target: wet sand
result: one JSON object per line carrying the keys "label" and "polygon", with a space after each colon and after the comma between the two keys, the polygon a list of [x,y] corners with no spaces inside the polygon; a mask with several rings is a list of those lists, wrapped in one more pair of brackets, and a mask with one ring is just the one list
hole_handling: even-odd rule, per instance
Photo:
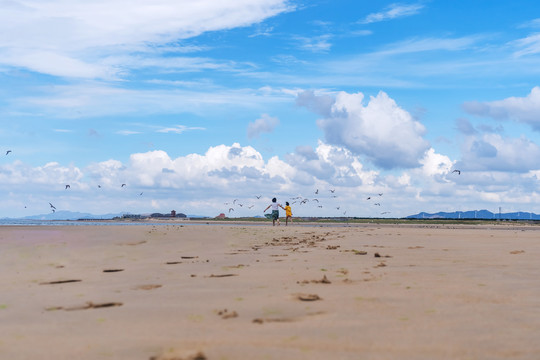
{"label": "wet sand", "polygon": [[540,229],[536,227],[472,226],[467,227],[366,225],[351,227],[252,226],[163,224],[139,226],[74,226],[0,227],[0,359],[142,359],[147,360],[220,359],[540,359]]}

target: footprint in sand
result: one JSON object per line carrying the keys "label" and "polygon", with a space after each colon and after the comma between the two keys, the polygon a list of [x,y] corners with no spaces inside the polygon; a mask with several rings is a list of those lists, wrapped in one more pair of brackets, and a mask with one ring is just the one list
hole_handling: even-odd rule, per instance
{"label": "footprint in sand", "polygon": [[145,285],[140,285],[133,288],[135,290],[151,290],[159,288],[163,287],[161,286],[163,285],[155,284],[149,284]]}
{"label": "footprint in sand", "polygon": [[316,294],[298,294],[296,298],[299,300],[304,301],[314,301],[323,300]]}
{"label": "footprint in sand", "polygon": [[310,280],[304,280],[300,282],[296,282],[299,284],[319,283],[325,284],[329,284],[331,283],[326,276],[325,274],[321,280],[314,280],[308,281]]}
{"label": "footprint in sand", "polygon": [[207,357],[200,351],[178,351],[173,349],[159,355],[150,357],[149,360],[207,360]]}
{"label": "footprint in sand", "polygon": [[82,280],[77,279],[74,279],[70,280],[61,280],[57,281],[45,282],[40,283],[40,285],[50,285],[63,284],[68,283],[81,282]]}
{"label": "footprint in sand", "polygon": [[85,305],[72,307],[52,307],[44,309],[47,311],[62,310],[69,311],[80,310],[93,309],[104,308],[121,306],[124,304],[120,302],[97,303],[96,304],[92,302],[87,302]]}
{"label": "footprint in sand", "polygon": [[238,317],[238,313],[235,311],[230,312],[226,309],[225,309],[217,312],[217,316],[218,315],[223,319],[229,319]]}

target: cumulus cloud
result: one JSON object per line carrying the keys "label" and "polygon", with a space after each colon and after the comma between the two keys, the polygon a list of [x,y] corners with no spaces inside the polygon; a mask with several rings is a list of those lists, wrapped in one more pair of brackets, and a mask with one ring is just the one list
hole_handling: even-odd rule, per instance
{"label": "cumulus cloud", "polygon": [[262,114],[261,118],[258,119],[248,124],[247,133],[249,139],[254,138],[259,136],[263,133],[270,133],[274,131],[275,127],[279,125],[280,122],[278,118],[271,116],[267,114]]}
{"label": "cumulus cloud", "polygon": [[511,97],[501,100],[489,102],[467,102],[463,104],[463,109],[471,114],[479,116],[490,117],[499,120],[512,120],[530,125],[535,131],[540,131],[540,87],[533,88],[529,94],[525,97]]}
{"label": "cumulus cloud", "polygon": [[540,147],[536,144],[523,136],[518,138],[510,138],[504,137],[499,134],[490,133],[468,138],[464,143],[462,152],[463,156],[456,166],[461,169],[472,171],[503,171],[523,173],[540,168]]}
{"label": "cumulus cloud", "polygon": [[[370,97],[369,101],[365,106],[363,93],[350,94],[345,92],[339,92],[336,97],[334,102],[329,101],[328,96],[317,97],[311,93],[300,94],[297,101],[300,104],[305,104],[311,109],[317,109],[320,114],[326,114],[323,119],[318,120],[317,124],[323,130],[327,143],[344,147],[356,154],[364,156],[376,165],[386,169],[395,168],[407,168],[419,166],[419,160],[423,158],[425,153],[429,148],[429,143],[422,137],[425,132],[425,127],[411,116],[408,112],[401,108],[386,93],[381,92],[375,97]],[[331,104],[330,108],[324,107]]]}
{"label": "cumulus cloud", "polygon": [[409,16],[417,14],[424,6],[421,4],[402,4],[394,3],[385,8],[383,11],[369,14],[363,19],[358,22],[362,24],[367,24]]}

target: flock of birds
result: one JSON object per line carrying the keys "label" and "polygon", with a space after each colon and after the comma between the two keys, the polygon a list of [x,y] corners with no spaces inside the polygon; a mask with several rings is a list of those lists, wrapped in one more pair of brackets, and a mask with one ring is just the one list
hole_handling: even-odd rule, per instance
{"label": "flock of birds", "polygon": [[[318,198],[309,198],[301,196],[297,196],[290,199],[291,200],[290,204],[292,205],[296,204],[300,205],[304,205],[311,201],[312,202],[316,202],[318,208],[323,208],[323,206]],[[239,199],[235,199],[230,203],[226,202],[225,205],[230,205],[228,212],[230,213],[235,211],[235,206],[243,207],[245,205],[240,203]],[[332,198],[337,198],[337,195],[335,195],[335,189],[329,189]],[[52,212],[56,212],[56,207],[51,203],[49,202],[50,207]],[[461,175],[461,170],[455,169],[450,173],[457,173],[457,175]],[[65,191],[71,188],[71,184],[65,184]],[[381,202],[374,202],[372,206],[381,206]],[[366,201],[372,200],[375,196],[367,196]],[[255,205],[251,204],[245,206],[249,209],[252,209]],[[6,150],[5,156],[9,155],[13,150]],[[262,195],[256,195],[255,198],[260,201]],[[381,215],[389,214],[389,211],[382,211]],[[120,187],[123,188],[127,186],[127,183],[122,183]],[[315,195],[319,195],[319,189],[316,189],[314,193]],[[339,211],[341,208],[340,204],[334,208]],[[383,193],[376,194],[380,197],[383,197]],[[139,192],[139,196],[143,196],[143,192]],[[343,215],[346,215],[347,211],[343,211]],[[98,185],[98,188],[101,188],[101,185]]]}

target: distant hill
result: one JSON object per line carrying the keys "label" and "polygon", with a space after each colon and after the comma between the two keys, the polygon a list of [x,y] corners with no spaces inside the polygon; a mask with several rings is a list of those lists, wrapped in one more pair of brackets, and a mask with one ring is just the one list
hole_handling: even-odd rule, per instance
{"label": "distant hill", "polygon": [[19,219],[36,220],[67,220],[90,219],[111,219],[115,217],[120,217],[125,213],[96,215],[88,213],[75,212],[60,210],[53,213],[53,212],[46,214],[27,216]]}
{"label": "distant hill", "polygon": [[496,213],[486,210],[473,210],[469,211],[442,212],[432,213],[421,212],[417,214],[408,216],[405,218],[418,219],[496,219],[521,220],[540,220],[540,215],[534,213],[528,212]]}

